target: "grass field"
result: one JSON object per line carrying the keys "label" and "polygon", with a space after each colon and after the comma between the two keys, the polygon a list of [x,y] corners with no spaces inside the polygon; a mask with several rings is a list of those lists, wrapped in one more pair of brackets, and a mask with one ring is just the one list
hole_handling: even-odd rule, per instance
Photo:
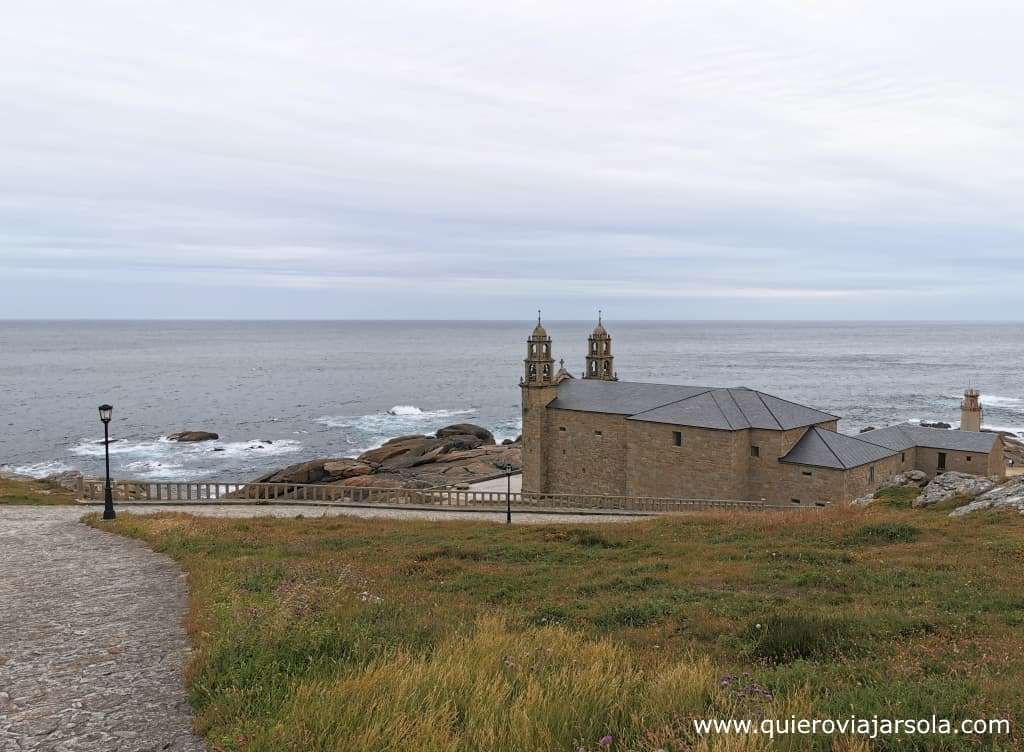
{"label": "grass field", "polygon": [[74,503],[74,494],[67,490],[53,484],[39,481],[12,480],[0,478],[0,505],[61,505]]}
{"label": "grass field", "polygon": [[[216,519],[173,514],[144,517],[121,513],[114,528],[176,558],[189,573],[192,597],[188,625],[196,647],[187,677],[201,732],[213,750],[461,750],[847,750],[1019,750],[1024,670],[1024,520],[1017,514],[983,513],[962,520],[907,508],[912,494],[899,490],[867,510],[832,508],[821,513],[705,513],[614,526],[507,526],[466,522],[404,522],[348,518]],[[847,718],[852,714],[866,718],[1011,718],[1011,736],[898,736],[865,741],[827,737],[694,737],[693,717]]]}

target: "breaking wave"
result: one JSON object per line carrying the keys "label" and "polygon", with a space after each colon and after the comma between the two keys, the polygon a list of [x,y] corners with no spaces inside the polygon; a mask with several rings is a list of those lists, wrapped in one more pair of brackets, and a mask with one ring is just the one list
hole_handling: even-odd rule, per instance
{"label": "breaking wave", "polygon": [[332,429],[344,429],[340,439],[344,443],[343,452],[356,454],[379,446],[388,440],[405,434],[429,434],[458,418],[476,414],[476,408],[426,410],[410,405],[396,405],[388,410],[373,414],[353,416],[321,416],[315,422]]}
{"label": "breaking wave", "polygon": [[4,465],[0,466],[0,470],[18,475],[39,479],[55,474],[69,471],[75,469],[69,465],[61,461],[47,461],[37,463],[13,466],[9,465]]}

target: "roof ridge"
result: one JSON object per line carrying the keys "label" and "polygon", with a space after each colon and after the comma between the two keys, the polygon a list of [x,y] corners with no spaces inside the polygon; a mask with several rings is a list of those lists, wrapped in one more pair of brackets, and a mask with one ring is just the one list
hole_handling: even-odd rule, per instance
{"label": "roof ridge", "polygon": [[[716,394],[725,391],[731,400],[732,398],[728,389],[715,389],[710,392],[712,398],[731,430],[739,430],[733,423],[726,412],[723,408]],[[736,406],[741,415],[743,410],[739,410],[738,403]],[[736,404],[734,399],[732,403]]]}
{"label": "roof ridge", "polygon": [[785,431],[784,427],[779,419],[766,403],[763,398],[763,393],[758,390],[749,390],[755,395],[778,426],[780,431]]}
{"label": "roof ridge", "polygon": [[[675,404],[689,400],[709,393],[716,390],[713,388],[705,388],[701,387],[705,390],[689,396],[674,400],[645,409],[641,412],[629,414],[626,416],[631,418],[634,417]],[[658,385],[661,386],[673,386],[671,385]],[[645,383],[643,382],[631,382],[634,383]]]}
{"label": "roof ridge", "polygon": [[777,395],[764,392],[757,390],[751,390],[760,396],[767,396],[779,401],[792,405],[830,416],[837,419],[837,420],[842,419],[842,416],[838,416],[808,405],[784,398]]}
{"label": "roof ridge", "polygon": [[[843,469],[849,469],[849,468],[846,462],[842,460],[830,444],[829,440],[822,435],[825,431],[819,429],[817,425],[813,425],[809,430],[815,431],[826,447],[839,463]],[[836,432],[829,432],[837,435],[839,434]]]}

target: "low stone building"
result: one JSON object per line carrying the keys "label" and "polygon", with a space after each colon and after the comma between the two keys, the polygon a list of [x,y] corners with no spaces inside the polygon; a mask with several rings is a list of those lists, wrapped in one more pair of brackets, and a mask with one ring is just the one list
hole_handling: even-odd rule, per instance
{"label": "low stone building", "polygon": [[551,340],[539,319],[528,341],[522,388],[523,442],[523,488],[528,492],[708,499],[764,500],[773,503],[809,505],[851,500],[873,491],[900,472],[918,468],[931,475],[946,469],[986,475],[1003,475],[1002,443],[996,434],[923,428],[908,424],[877,430],[855,437],[837,433],[838,416],[752,389],[673,385],[619,381],[614,368],[611,338],[600,320],[589,340],[584,376],[577,380],[563,366],[555,371]]}

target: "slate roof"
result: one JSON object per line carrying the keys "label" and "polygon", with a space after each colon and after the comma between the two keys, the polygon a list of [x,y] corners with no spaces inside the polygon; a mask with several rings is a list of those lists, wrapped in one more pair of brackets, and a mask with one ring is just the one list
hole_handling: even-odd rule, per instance
{"label": "slate roof", "polygon": [[812,426],[785,456],[780,458],[780,462],[838,469],[850,469],[893,456],[896,452],[889,448],[868,442],[856,437],[846,435]]}
{"label": "slate roof", "polygon": [[583,379],[560,384],[557,398],[548,406],[552,408],[624,415],[633,420],[725,430],[739,430],[751,428],[774,430],[785,430],[838,419],[833,415],[747,388],[714,389],[709,387],[665,385],[634,382],[616,382]]}
{"label": "slate roof", "polygon": [[980,432],[972,432],[956,430],[927,428],[911,423],[903,423],[859,434],[858,439],[897,451],[902,451],[915,447],[921,447],[954,451],[969,451],[981,453],[989,453],[993,451],[995,443],[999,438],[999,434]]}

